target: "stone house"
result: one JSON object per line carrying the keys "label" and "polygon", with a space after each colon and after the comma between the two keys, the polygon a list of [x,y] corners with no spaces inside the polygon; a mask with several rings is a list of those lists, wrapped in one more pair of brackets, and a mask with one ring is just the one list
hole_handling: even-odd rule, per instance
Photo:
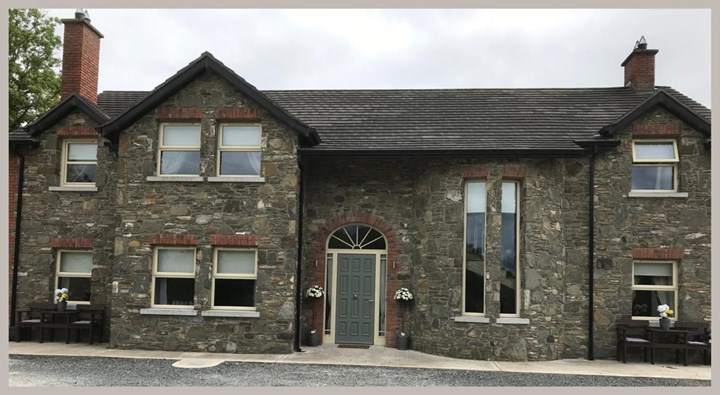
{"label": "stone house", "polygon": [[[249,353],[288,353],[301,348],[310,329],[321,331],[323,343],[396,346],[400,328],[411,334],[412,349],[438,355],[485,360],[551,360],[563,358],[614,358],[614,321],[625,315],[657,320],[656,305],[666,303],[676,310],[675,320],[710,320],[710,110],[673,89],[654,85],[654,50],[639,42],[623,63],[624,85],[610,88],[260,91],[207,52],[150,91],[97,91],[100,39],[104,37],[81,12],[65,23],[62,102],[26,128],[10,133],[10,239],[11,313],[33,301],[50,301],[55,287],[68,286],[72,304],[104,304],[109,318],[105,331],[111,347]],[[408,287],[416,297],[405,309],[392,299],[398,287]],[[304,297],[311,285],[321,285],[327,293],[317,300]]]}

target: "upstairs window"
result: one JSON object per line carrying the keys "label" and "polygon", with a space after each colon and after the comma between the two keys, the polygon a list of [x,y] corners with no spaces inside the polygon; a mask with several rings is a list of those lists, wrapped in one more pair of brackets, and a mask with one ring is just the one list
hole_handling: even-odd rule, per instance
{"label": "upstairs window", "polygon": [[631,189],[634,191],[677,191],[677,165],[679,158],[677,144],[676,140],[648,140],[644,141],[633,141],[633,159]]}
{"label": "upstairs window", "polygon": [[261,129],[260,125],[248,124],[237,125],[233,124],[221,125],[218,149],[218,176],[260,176],[261,154]]}
{"label": "upstairs window", "polygon": [[200,124],[163,124],[160,129],[158,175],[165,175],[196,176],[200,174]]}
{"label": "upstairs window", "polygon": [[71,140],[65,140],[63,144],[63,164],[61,172],[62,186],[95,186],[97,166],[97,141],[93,139],[73,139]]}

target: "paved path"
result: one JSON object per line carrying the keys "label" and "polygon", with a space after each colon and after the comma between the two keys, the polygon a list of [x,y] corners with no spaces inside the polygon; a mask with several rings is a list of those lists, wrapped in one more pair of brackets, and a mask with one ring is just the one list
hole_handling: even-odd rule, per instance
{"label": "paved path", "polygon": [[[332,344],[318,347],[304,347],[303,352],[288,354],[237,354],[215,353],[177,352],[109,349],[106,344],[99,345],[25,342],[9,342],[9,355],[104,357],[149,360],[157,359],[168,360],[180,367],[201,367],[215,365],[219,369],[231,365],[226,362],[253,362],[270,363],[274,365],[308,364],[353,367],[396,367],[403,368],[455,370],[460,371],[551,374],[558,374],[580,376],[605,376],[635,378],[642,377],[647,378],[693,380],[711,380],[711,366],[696,365],[686,366],[671,364],[652,364],[640,362],[630,362],[624,364],[611,360],[602,360],[590,361],[579,359],[542,362],[507,362],[464,360],[431,355],[409,350],[405,351],[389,348],[374,346],[369,349],[360,349],[338,348]],[[200,369],[200,371],[208,371],[215,368]]]}

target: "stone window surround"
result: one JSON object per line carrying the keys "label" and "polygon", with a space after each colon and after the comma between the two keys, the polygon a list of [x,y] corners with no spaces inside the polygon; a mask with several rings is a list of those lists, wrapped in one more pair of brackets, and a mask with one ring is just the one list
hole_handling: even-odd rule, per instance
{"label": "stone window surround", "polygon": [[[257,248],[259,245],[259,239],[258,235],[244,234],[225,235],[221,234],[214,234],[210,236],[210,244],[214,247],[236,247]],[[198,242],[197,236],[193,234],[155,234],[150,236],[150,244],[161,246],[197,246]],[[255,310],[231,310],[216,308],[212,308],[208,310],[201,311],[201,315],[211,317],[242,318],[260,318],[260,313]],[[140,310],[140,315],[188,316],[197,316],[198,310],[192,310],[185,308],[144,308]],[[83,239],[84,241],[92,243],[92,239]],[[67,245],[72,244],[71,242],[66,242],[62,245]]]}
{"label": "stone window surround", "polygon": [[[521,274],[520,259],[520,207],[522,199],[522,185],[527,176],[527,170],[526,166],[520,165],[507,165],[501,168],[500,182],[515,182],[516,188],[516,272]],[[521,302],[522,296],[521,290],[522,283],[519,275],[516,282],[517,286],[516,301],[517,306],[515,314],[503,313],[500,317],[496,319],[496,323],[515,324],[529,324],[529,319],[520,317]],[[464,185],[471,181],[483,181],[487,182],[488,178],[489,170],[486,165],[478,166],[464,167],[461,171],[462,180]],[[485,316],[485,313],[475,314],[471,313],[453,317],[458,322],[490,323],[490,318]],[[464,294],[464,283],[463,286],[463,296]],[[463,271],[464,269],[464,260],[463,262]]]}
{"label": "stone window surround", "polygon": [[[145,181],[152,182],[203,182],[234,183],[263,183],[267,180],[262,175],[258,176],[185,176],[158,175],[156,176],[147,176]],[[214,117],[213,123],[247,123],[262,124],[262,112],[258,109],[238,108],[232,107],[230,108],[216,108],[213,112]],[[199,123],[203,117],[204,112],[202,108],[182,108],[176,109],[169,107],[160,107],[155,110],[155,115],[156,121],[163,123],[175,123],[179,124],[188,123]],[[159,174],[159,162],[158,164],[157,174]]]}

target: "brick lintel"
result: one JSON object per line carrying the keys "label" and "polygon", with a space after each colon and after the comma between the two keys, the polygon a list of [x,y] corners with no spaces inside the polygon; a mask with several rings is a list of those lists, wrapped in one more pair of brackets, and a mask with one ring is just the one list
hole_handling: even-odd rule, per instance
{"label": "brick lintel", "polygon": [[194,246],[198,243],[196,235],[190,234],[156,234],[150,236],[150,245],[171,245],[190,246]]}
{"label": "brick lintel", "polygon": [[85,238],[53,238],[51,241],[51,247],[61,249],[93,249],[93,240]]}
{"label": "brick lintel", "polygon": [[256,235],[221,235],[215,234],[210,237],[211,245],[216,246],[239,247],[259,247],[259,237]]}
{"label": "brick lintel", "polygon": [[678,260],[682,259],[683,255],[683,250],[679,249],[657,248],[635,248],[632,252],[633,259],[652,259],[663,260],[667,259],[672,260]]}

